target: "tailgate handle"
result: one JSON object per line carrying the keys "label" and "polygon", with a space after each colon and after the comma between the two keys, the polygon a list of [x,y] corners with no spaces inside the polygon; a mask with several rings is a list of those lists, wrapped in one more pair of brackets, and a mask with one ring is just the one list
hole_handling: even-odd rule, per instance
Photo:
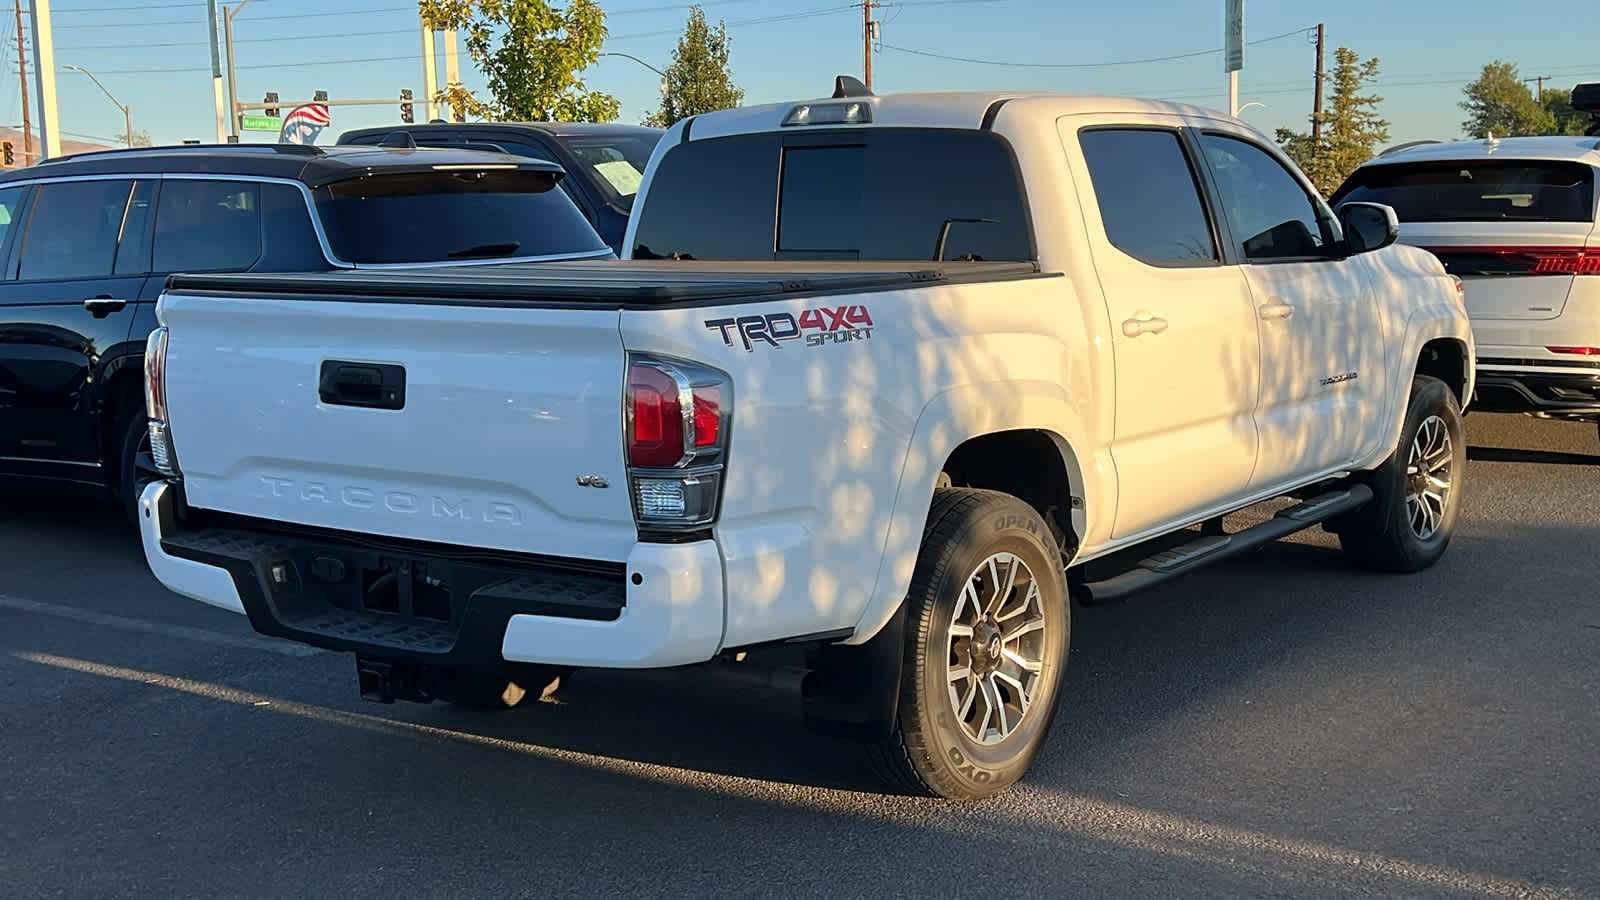
{"label": "tailgate handle", "polygon": [[405,401],[405,368],[399,365],[326,360],[320,366],[319,397],[325,404],[393,410],[403,409]]}

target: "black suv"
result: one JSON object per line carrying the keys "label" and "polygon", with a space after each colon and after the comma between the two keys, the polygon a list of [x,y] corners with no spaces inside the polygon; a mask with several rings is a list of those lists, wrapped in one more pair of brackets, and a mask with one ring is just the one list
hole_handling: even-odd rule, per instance
{"label": "black suv", "polygon": [[41,480],[109,492],[133,511],[141,485],[149,480],[142,361],[146,338],[156,323],[155,306],[168,275],[181,272],[320,271],[378,266],[461,265],[614,256],[563,191],[552,189],[565,175],[552,163],[472,150],[270,145],[192,146],[110,151],[61,158],[0,174],[0,480]]}
{"label": "black suv", "polygon": [[420,146],[462,146],[479,147],[554,162],[568,173],[561,185],[597,231],[619,256],[635,195],[643,172],[665,129],[607,123],[447,123],[438,121],[424,125],[408,125],[351,130],[340,135],[337,144],[375,145],[405,135]]}

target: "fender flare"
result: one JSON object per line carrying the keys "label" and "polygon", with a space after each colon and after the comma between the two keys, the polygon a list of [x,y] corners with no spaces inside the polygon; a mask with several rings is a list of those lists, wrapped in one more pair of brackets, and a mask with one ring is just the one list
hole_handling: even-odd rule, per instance
{"label": "fender flare", "polygon": [[975,383],[951,388],[933,396],[919,413],[904,458],[872,593],[846,644],[859,645],[871,640],[900,610],[914,570],[939,473],[954,450],[968,440],[1005,431],[1036,430],[1050,435],[1061,454],[1073,496],[1072,524],[1081,540],[1086,536],[1090,504],[1097,498],[1116,494],[1085,475],[1085,462],[1101,472],[1111,473],[1109,458],[1100,464],[1081,459],[1075,448],[1091,446],[1082,417],[1062,385],[1041,381]]}

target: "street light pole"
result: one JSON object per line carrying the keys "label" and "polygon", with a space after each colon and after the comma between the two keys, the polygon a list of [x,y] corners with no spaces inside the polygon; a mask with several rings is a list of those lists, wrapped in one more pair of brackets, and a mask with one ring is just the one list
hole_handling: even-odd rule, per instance
{"label": "street light pole", "polygon": [[626,53],[609,51],[599,53],[598,56],[615,56],[629,59],[649,69],[664,78],[667,77],[665,72],[646,62],[639,58]]}
{"label": "street light pole", "polygon": [[133,145],[133,132],[131,116],[131,108],[117,100],[110,92],[93,74],[83,67],[75,65],[65,65],[62,70],[76,72],[87,75],[94,83],[108,98],[115,105],[124,112],[126,130],[125,135],[126,143],[130,149]]}
{"label": "street light pole", "polygon": [[230,8],[223,6],[223,20],[224,42],[228,82],[229,114],[229,134],[236,143],[240,136],[239,122],[239,111],[231,24],[233,19],[251,0],[244,0]]}

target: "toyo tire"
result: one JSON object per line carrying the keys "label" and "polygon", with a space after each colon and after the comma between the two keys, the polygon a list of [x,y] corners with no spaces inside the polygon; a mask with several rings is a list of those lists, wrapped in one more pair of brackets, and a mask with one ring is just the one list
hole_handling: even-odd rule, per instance
{"label": "toyo tire", "polygon": [[1020,779],[1032,764],[1052,725],[1069,646],[1070,611],[1061,557],[1041,516],[1025,502],[1007,494],[975,489],[937,489],[906,601],[906,637],[895,725],[887,739],[868,747],[871,760],[885,780],[908,793],[971,801],[998,794]]}
{"label": "toyo tire", "polygon": [[1340,523],[1339,538],[1346,557],[1361,568],[1394,573],[1414,573],[1432,566],[1444,553],[1454,533],[1461,503],[1461,481],[1466,463],[1466,444],[1462,413],[1454,392],[1443,381],[1427,376],[1415,376],[1400,437],[1395,452],[1366,479],[1375,494],[1372,502]]}

